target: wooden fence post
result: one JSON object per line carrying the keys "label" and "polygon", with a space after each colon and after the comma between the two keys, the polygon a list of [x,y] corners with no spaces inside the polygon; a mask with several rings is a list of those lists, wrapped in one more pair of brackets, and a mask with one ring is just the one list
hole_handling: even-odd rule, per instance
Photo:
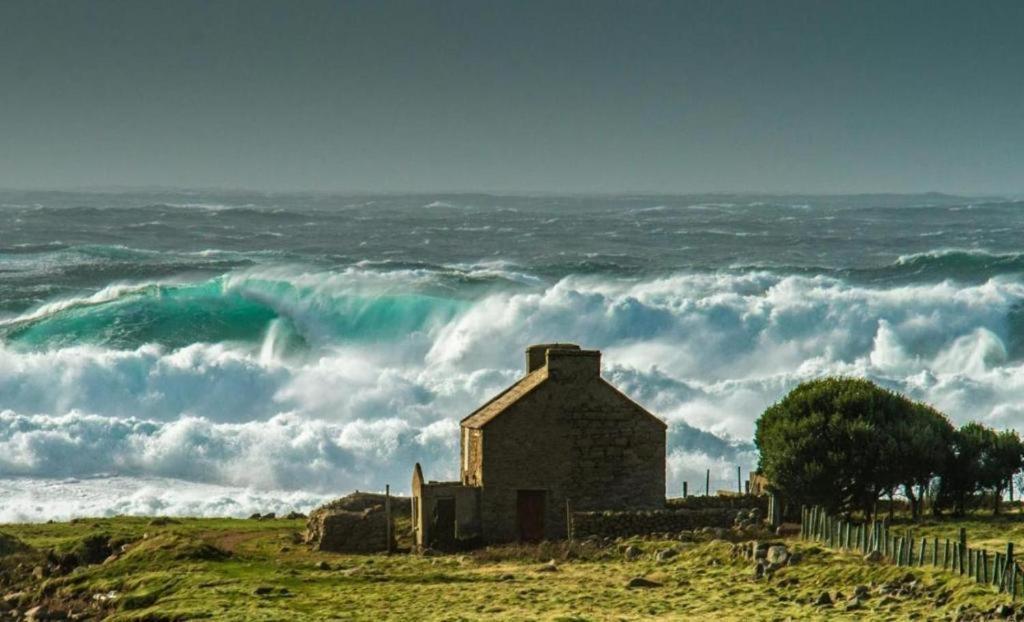
{"label": "wooden fence post", "polygon": [[959,531],[959,557],[958,574],[963,575],[965,571],[965,562],[964,558],[967,547],[967,543],[966,528],[961,527]]}
{"label": "wooden fence post", "polygon": [[986,584],[990,583],[989,567],[987,550],[982,550],[982,583]]}
{"label": "wooden fence post", "polygon": [[921,540],[919,553],[918,566],[924,566],[925,564],[926,553],[927,545],[927,538],[922,536]]}
{"label": "wooden fence post", "polygon": [[683,497],[685,500],[688,496],[688,482],[684,480],[683,485]]}
{"label": "wooden fence post", "polygon": [[386,549],[388,554],[392,553],[392,518],[391,505],[390,488],[389,484],[386,484],[385,501],[386,531]]}
{"label": "wooden fence post", "polygon": [[573,542],[573,513],[571,500],[566,497],[566,519],[567,539],[570,544]]}
{"label": "wooden fence post", "polygon": [[705,496],[710,496],[710,469],[706,469],[706,477]]}
{"label": "wooden fence post", "polygon": [[939,541],[937,535],[933,541],[933,547],[932,566],[938,567],[938,561]]}
{"label": "wooden fence post", "polygon": [[737,465],[736,469],[737,477],[737,490],[738,494],[743,494],[743,489],[741,475],[741,467]]}

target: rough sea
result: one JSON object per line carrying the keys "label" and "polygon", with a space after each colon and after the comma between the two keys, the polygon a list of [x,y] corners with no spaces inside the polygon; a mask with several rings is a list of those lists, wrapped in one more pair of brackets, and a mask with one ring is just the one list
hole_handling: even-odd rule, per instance
{"label": "rough sea", "polygon": [[1024,425],[1024,200],[936,195],[780,196],[364,196],[190,192],[57,193],[0,191],[0,522],[117,514],[246,515],[254,511],[302,510],[354,489],[407,491],[416,460],[431,480],[457,475],[458,420],[523,373],[524,348],[532,342],[570,341],[602,350],[605,376],[669,423],[669,493],[700,491],[707,468],[714,488],[734,488],[736,465],[746,471],[757,463],[751,440],[757,415],[799,382],[827,374],[861,375],[939,407],[957,424],[976,419],[998,428]]}

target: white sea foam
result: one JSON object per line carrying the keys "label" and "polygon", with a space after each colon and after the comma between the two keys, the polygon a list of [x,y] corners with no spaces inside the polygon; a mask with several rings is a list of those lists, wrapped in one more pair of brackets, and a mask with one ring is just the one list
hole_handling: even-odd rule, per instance
{"label": "white sea foam", "polygon": [[[301,490],[315,496],[354,489],[407,488],[411,465],[420,460],[430,478],[451,477],[457,468],[457,420],[521,374],[523,346],[530,342],[572,340],[604,351],[605,376],[669,422],[669,487],[678,492],[682,481],[703,482],[705,468],[713,468],[713,488],[734,486],[735,465],[751,468],[756,458],[749,443],[757,415],[800,381],[827,374],[862,375],[936,405],[959,423],[976,418],[997,426],[1024,426],[1024,366],[1016,349],[1022,338],[1012,319],[1024,296],[1024,284],[1013,278],[995,278],[969,287],[950,282],[870,288],[828,277],[783,276],[757,271],[740,274],[682,274],[639,281],[576,276],[521,291],[489,293],[413,333],[383,330],[369,342],[336,337],[305,355],[284,355],[272,330],[261,348],[226,344],[195,344],[174,351],[152,345],[122,351],[82,346],[39,352],[0,348],[0,477],[59,478],[109,474],[133,478],[165,478],[255,490]],[[316,282],[325,295],[349,281],[291,274],[292,283]],[[117,494],[72,512],[120,512]],[[315,315],[318,305],[308,303],[300,312]],[[384,319],[401,327],[401,319],[388,315]]]}

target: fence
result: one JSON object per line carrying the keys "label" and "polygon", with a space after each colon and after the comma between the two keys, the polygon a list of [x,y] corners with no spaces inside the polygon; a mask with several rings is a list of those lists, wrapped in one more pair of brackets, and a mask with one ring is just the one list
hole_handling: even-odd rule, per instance
{"label": "fence", "polygon": [[985,549],[969,548],[966,530],[960,527],[957,540],[921,537],[918,544],[911,528],[905,529],[903,535],[894,534],[887,521],[873,521],[869,524],[852,522],[829,514],[822,508],[803,506],[801,510],[801,539],[819,542],[831,548],[857,552],[866,555],[876,551],[883,558],[902,566],[923,566],[927,564],[973,578],[978,582],[995,586],[999,592],[1009,593],[1014,600],[1024,579],[1024,570],[1014,558],[1014,544],[1007,541],[1005,553],[991,552]]}

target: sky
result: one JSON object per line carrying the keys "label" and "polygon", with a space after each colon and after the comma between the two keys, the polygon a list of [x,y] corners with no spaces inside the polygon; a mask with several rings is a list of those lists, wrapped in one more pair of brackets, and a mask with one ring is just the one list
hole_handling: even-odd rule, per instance
{"label": "sky", "polygon": [[0,188],[176,187],[359,192],[437,192],[460,191],[584,193],[653,192],[880,192],[1021,193],[1024,184],[1024,2],[823,2],[778,0],[641,2],[342,1],[93,1],[3,0],[0,4]]}

